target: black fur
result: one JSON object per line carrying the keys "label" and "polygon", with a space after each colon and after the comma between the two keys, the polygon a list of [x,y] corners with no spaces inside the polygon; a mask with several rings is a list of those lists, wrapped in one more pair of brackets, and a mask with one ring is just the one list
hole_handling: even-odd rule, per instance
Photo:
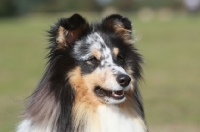
{"label": "black fur", "polygon": [[[73,30],[80,27],[83,23],[86,23],[85,19],[80,16],[81,15],[75,14],[73,16],[67,19],[68,18],[63,18],[58,21],[51,29],[49,32],[51,37],[50,42],[51,44],[49,48],[50,48],[49,59],[49,64],[50,68],[46,71],[49,73],[53,72],[50,79],[50,83],[51,81],[53,85],[51,87],[54,91],[57,102],[60,104],[60,109],[61,109],[59,118],[56,124],[57,124],[57,132],[71,132],[73,131],[72,116],[72,109],[74,101],[75,94],[74,91],[66,78],[68,72],[72,69],[77,65],[71,52],[72,48],[70,43],[69,47],[63,50],[64,49],[56,49],[57,44],[56,43],[57,31],[59,26],[63,26],[65,29],[69,30]],[[87,31],[82,31],[82,35],[85,35]]]}

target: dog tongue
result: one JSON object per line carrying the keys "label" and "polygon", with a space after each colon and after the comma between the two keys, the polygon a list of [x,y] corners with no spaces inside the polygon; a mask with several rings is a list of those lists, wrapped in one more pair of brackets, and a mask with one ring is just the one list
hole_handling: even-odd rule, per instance
{"label": "dog tongue", "polygon": [[124,98],[124,91],[122,90],[118,91],[113,91],[112,93],[112,97],[116,99],[120,99]]}
{"label": "dog tongue", "polygon": [[125,93],[121,90],[119,91],[114,91],[114,94],[120,96],[124,94]]}

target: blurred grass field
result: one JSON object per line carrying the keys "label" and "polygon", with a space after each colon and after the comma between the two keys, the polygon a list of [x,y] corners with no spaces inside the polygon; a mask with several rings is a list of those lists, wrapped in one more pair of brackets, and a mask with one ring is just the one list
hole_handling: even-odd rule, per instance
{"label": "blurred grass field", "polygon": [[[187,17],[179,16],[174,17],[171,21],[163,22],[157,19],[156,18],[149,22],[142,22],[134,15],[128,14],[132,21],[133,21],[137,36],[138,36],[142,39],[136,43],[136,46],[140,51],[144,58],[144,81],[141,81],[140,86],[143,98],[147,122],[151,132],[200,132],[200,45],[200,16]],[[19,121],[19,113],[24,109],[23,100],[30,95],[40,79],[44,71],[46,60],[44,59],[47,52],[45,49],[48,43],[45,30],[48,30],[50,25],[51,25],[61,16],[57,15],[52,16],[42,15],[33,15],[20,18],[0,19],[0,132],[10,132],[14,131],[16,126]],[[84,15],[90,20],[98,20],[101,16],[96,14],[93,18],[92,15]],[[69,15],[61,15],[66,17]]]}

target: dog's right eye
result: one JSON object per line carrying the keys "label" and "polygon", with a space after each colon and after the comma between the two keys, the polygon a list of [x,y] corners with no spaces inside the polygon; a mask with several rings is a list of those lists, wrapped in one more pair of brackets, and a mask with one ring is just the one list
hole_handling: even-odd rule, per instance
{"label": "dog's right eye", "polygon": [[122,55],[118,54],[117,56],[117,60],[122,66],[124,62],[124,57]]}

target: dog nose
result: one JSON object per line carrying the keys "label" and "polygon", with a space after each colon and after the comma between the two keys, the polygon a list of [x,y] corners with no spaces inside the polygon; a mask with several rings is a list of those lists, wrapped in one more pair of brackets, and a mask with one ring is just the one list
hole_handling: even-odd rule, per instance
{"label": "dog nose", "polygon": [[117,82],[121,85],[120,86],[124,87],[128,86],[131,80],[131,79],[128,75],[120,74],[122,75],[118,75],[118,77],[116,78]]}

